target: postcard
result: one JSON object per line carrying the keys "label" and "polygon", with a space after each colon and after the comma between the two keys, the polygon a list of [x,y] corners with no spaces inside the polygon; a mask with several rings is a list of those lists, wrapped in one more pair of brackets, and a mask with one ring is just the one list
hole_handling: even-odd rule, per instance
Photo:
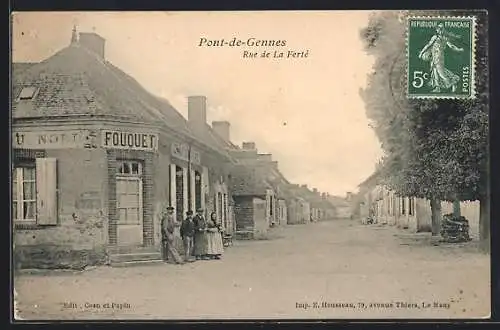
{"label": "postcard", "polygon": [[489,144],[488,17],[487,11],[335,11],[14,12],[11,17],[11,192],[13,321],[99,320],[209,320],[481,319],[490,318]]}

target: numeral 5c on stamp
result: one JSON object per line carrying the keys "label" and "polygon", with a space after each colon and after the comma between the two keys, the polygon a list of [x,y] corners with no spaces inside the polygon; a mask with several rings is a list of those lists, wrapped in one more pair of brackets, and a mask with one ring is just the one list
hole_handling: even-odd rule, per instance
{"label": "numeral 5c on stamp", "polygon": [[443,17],[437,16],[435,17],[409,17],[407,23],[407,94],[409,98],[475,98],[474,84],[475,54],[475,17]]}

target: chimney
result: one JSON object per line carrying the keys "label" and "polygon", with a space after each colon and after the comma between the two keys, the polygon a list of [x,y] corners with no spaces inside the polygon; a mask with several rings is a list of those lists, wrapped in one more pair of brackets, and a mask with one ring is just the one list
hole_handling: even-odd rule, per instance
{"label": "chimney", "polygon": [[197,127],[203,127],[207,124],[206,115],[206,96],[188,96],[188,122],[193,125]]}
{"label": "chimney", "polygon": [[230,141],[230,123],[227,121],[213,121],[212,123],[212,127],[215,132],[223,139],[226,141]]}
{"label": "chimney", "polygon": [[81,32],[79,35],[79,44],[84,47],[96,54],[101,58],[104,59],[105,57],[105,39],[95,33],[85,33]]}
{"label": "chimney", "polygon": [[272,154],[258,154],[258,159],[262,161],[272,162]]}
{"label": "chimney", "polygon": [[317,188],[313,188],[313,192],[316,193],[318,193],[318,189]]}
{"label": "chimney", "polygon": [[347,192],[346,195],[346,200],[349,201],[352,199],[352,192]]}
{"label": "chimney", "polygon": [[302,188],[308,188],[308,185],[306,184],[301,185]]}
{"label": "chimney", "polygon": [[76,44],[78,42],[78,38],[77,33],[76,26],[75,24],[72,31],[71,44]]}
{"label": "chimney", "polygon": [[247,150],[254,150],[256,149],[256,145],[255,142],[243,142],[242,145],[242,149]]}

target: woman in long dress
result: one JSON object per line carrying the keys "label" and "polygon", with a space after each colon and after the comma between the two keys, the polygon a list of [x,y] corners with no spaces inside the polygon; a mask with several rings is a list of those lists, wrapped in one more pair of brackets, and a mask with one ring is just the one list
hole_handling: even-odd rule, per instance
{"label": "woman in long dress", "polygon": [[222,240],[221,227],[217,220],[216,212],[211,212],[210,219],[207,223],[207,232],[206,230],[207,238],[207,254],[210,259],[220,259],[223,252],[223,244]]}
{"label": "woman in long dress", "polygon": [[457,84],[460,80],[459,76],[445,67],[445,51],[447,47],[455,51],[460,52],[464,49],[456,46],[450,42],[449,37],[453,35],[445,31],[442,23],[439,23],[436,29],[436,34],[433,35],[428,43],[423,47],[418,56],[425,61],[430,61],[431,69],[430,67],[431,78],[429,82],[430,87],[434,87],[433,92],[440,92],[441,88],[447,89],[451,87],[452,92],[455,92]]}

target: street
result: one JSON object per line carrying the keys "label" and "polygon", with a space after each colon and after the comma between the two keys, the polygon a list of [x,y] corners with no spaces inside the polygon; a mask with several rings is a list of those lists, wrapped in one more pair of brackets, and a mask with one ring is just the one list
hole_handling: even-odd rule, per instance
{"label": "street", "polygon": [[76,274],[55,272],[51,275],[25,274],[16,276],[15,285],[19,315],[24,319],[213,319],[258,318],[262,319],[391,318],[457,318],[488,317],[490,312],[490,256],[475,251],[473,242],[458,246],[450,245],[431,246],[429,234],[412,234],[394,227],[375,225],[366,226],[352,220],[333,220],[323,222],[289,226],[275,229],[270,240],[254,241],[235,241],[233,247],[227,248],[222,260],[203,261],[182,265],[156,264],[121,268],[101,267]]}

